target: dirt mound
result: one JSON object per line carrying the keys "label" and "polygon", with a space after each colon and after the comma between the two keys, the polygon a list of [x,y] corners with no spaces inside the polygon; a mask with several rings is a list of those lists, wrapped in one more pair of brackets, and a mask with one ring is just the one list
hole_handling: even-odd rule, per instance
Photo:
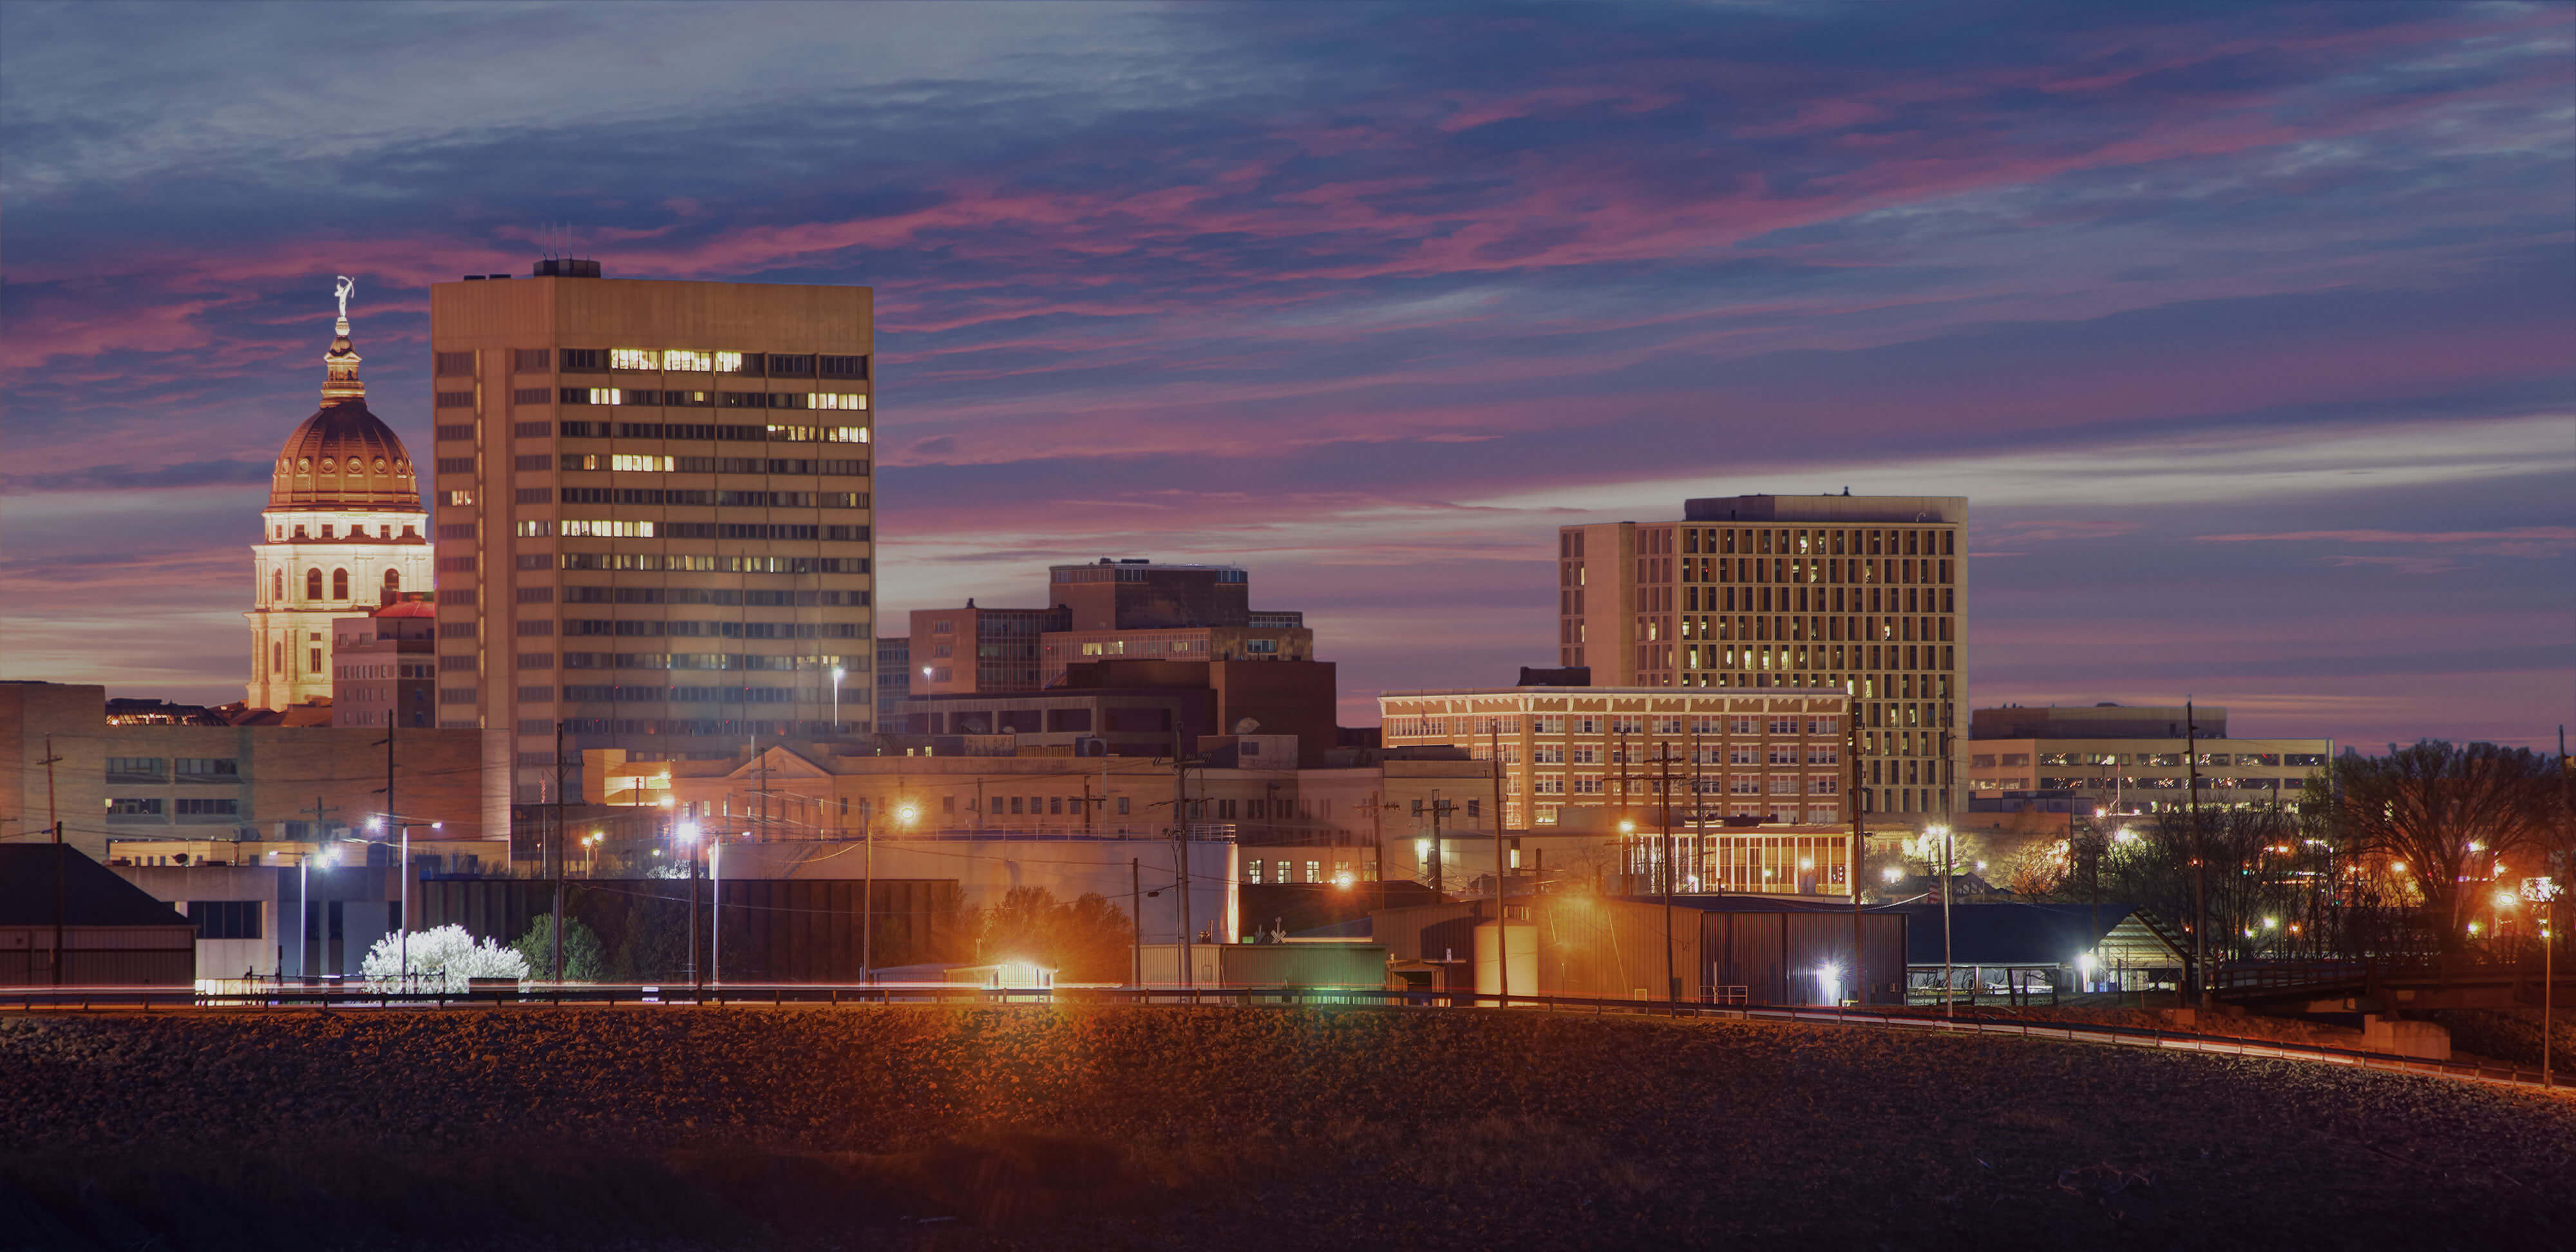
{"label": "dirt mound", "polygon": [[0,1246],[55,1247],[348,1247],[1556,1247],[1853,1242],[1906,1247],[2077,1242],[2139,1247],[2346,1246],[2358,1240],[2512,1247],[2576,1243],[2576,1100],[2470,1084],[2284,1062],[1808,1025],[1401,1010],[1017,1007],[170,1014],[0,1018]]}

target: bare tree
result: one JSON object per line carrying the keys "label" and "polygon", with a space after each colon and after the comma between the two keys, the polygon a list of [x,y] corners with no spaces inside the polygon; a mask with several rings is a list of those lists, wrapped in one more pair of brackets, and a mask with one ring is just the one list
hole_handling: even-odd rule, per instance
{"label": "bare tree", "polygon": [[2475,742],[2464,747],[2428,740],[2374,759],[2349,754],[2332,762],[2328,789],[2316,803],[2347,852],[2404,862],[2408,881],[2434,922],[2436,950],[2448,960],[2467,946],[2465,926],[2475,878],[2491,875],[2496,858],[2543,850],[2556,833],[2559,780],[2552,760],[2526,750]]}

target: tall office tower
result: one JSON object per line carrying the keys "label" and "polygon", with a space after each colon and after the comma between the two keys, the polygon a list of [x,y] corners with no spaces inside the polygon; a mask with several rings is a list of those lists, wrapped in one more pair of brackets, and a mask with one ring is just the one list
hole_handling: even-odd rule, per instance
{"label": "tall office tower", "polygon": [[[872,289],[860,287],[604,279],[596,261],[545,260],[528,280],[476,276],[432,286],[440,726],[507,728],[516,733],[516,796],[524,802],[554,795],[557,725],[563,723],[567,792],[579,795],[579,751],[620,747],[634,760],[726,758],[758,739],[826,740],[869,732],[872,722],[871,415]],[[844,686],[834,722],[836,666]]]}
{"label": "tall office tower", "polygon": [[1560,529],[1560,663],[1591,668],[1594,684],[1612,687],[1837,687],[1850,691],[1864,769],[1860,799],[1864,812],[1891,821],[1925,823],[1956,810],[1963,743],[1966,563],[1958,549],[1967,507],[1965,497],[1756,496],[1687,500],[1681,521],[1570,526]]}

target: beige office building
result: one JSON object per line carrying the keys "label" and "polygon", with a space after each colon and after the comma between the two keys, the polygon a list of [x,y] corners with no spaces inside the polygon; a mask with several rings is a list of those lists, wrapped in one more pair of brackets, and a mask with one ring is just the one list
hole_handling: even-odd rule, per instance
{"label": "beige office building", "polygon": [[[551,798],[560,721],[575,795],[581,749],[616,747],[640,759],[726,759],[751,739],[831,740],[872,730],[872,290],[862,287],[604,279],[596,261],[545,261],[531,279],[475,278],[432,286],[440,726],[511,729],[521,801]],[[846,687],[835,714],[834,669]]]}
{"label": "beige office building", "polygon": [[1851,766],[1845,749],[1851,698],[1832,688],[1697,689],[1528,687],[1402,691],[1381,694],[1382,734],[1388,750],[1441,744],[1465,749],[1474,761],[1503,757],[1504,822],[1534,834],[1585,834],[1601,839],[1628,884],[1654,881],[1667,805],[1688,889],[1811,894],[1845,893],[1849,840],[1846,803]]}
{"label": "beige office building", "polygon": [[2189,810],[2196,778],[2202,808],[2264,808],[2299,805],[2312,782],[2320,785],[2335,748],[2331,739],[2230,738],[2227,710],[2221,707],[2129,706],[2107,704],[2067,707],[2010,706],[1973,711],[1968,772],[1970,809],[2006,813],[2054,799],[2073,800],[2077,815],[2119,818]]}
{"label": "beige office building", "polygon": [[1657,688],[1830,688],[1851,694],[1863,768],[1857,799],[1873,821],[1920,823],[1955,810],[1963,752],[1959,710],[1964,708],[1966,563],[1959,546],[1967,507],[1963,497],[1758,496],[1687,500],[1682,520],[1561,527],[1559,571],[1560,661],[1589,668],[1598,686]]}

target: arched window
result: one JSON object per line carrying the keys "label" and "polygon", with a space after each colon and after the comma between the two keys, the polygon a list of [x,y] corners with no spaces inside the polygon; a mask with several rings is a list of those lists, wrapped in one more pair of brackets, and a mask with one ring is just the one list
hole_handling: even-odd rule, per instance
{"label": "arched window", "polygon": [[401,579],[398,569],[387,568],[383,578],[383,601],[389,605],[395,600],[401,589]]}
{"label": "arched window", "polygon": [[320,600],[323,594],[323,574],[317,567],[307,569],[305,598],[309,600]]}
{"label": "arched window", "polygon": [[349,597],[350,579],[348,571],[344,568],[335,570],[332,577],[333,600],[345,600]]}
{"label": "arched window", "polygon": [[272,602],[282,602],[285,598],[284,572],[282,567],[273,570]]}

